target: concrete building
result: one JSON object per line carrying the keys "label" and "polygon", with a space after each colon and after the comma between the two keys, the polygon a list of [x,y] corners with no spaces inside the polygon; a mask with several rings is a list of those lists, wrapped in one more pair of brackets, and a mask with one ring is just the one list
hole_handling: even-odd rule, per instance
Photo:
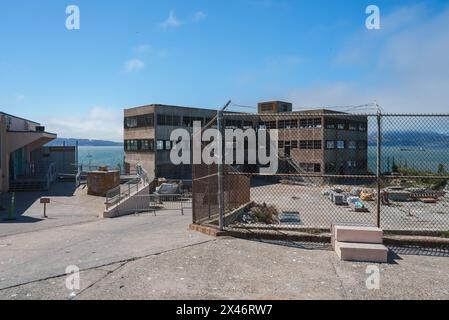
{"label": "concrete building", "polygon": [[[324,109],[320,110],[293,112],[291,103],[276,101],[259,103],[257,114],[226,114],[226,127],[239,128],[263,128],[279,130],[279,154],[281,162],[285,162],[288,172],[295,172],[339,175],[346,174],[367,174],[368,161],[367,148],[368,141],[367,126],[367,118]],[[192,108],[162,105],[149,105],[124,110],[124,119],[125,172],[130,173],[137,164],[141,164],[150,174],[159,177],[186,179],[191,179],[191,166],[187,165],[175,166],[170,162],[170,153],[174,143],[170,141],[170,135],[173,130],[179,128],[191,129],[194,121],[200,121],[203,125],[209,122],[216,114],[216,110]]]}
{"label": "concrete building", "polygon": [[191,179],[191,165],[186,165],[174,166],[170,160],[170,154],[173,144],[170,140],[171,133],[174,129],[183,128],[193,131],[192,129],[194,121],[200,121],[203,125],[211,120],[216,114],[216,110],[201,109],[162,105],[150,105],[124,110],[124,142],[125,154],[124,169],[125,173],[131,173],[137,164],[141,164],[147,171],[151,175],[158,177]]}
{"label": "concrete building", "polygon": [[261,114],[283,113],[292,112],[293,106],[291,103],[280,101],[271,101],[267,102],[263,102],[258,104],[258,113]]}
{"label": "concrete building", "polygon": [[[298,167],[300,172],[333,175],[351,175],[366,174],[368,170],[368,121],[366,116],[357,116],[331,110],[322,109],[317,110],[285,113],[276,117],[276,123],[270,122],[266,124],[272,128],[275,126],[279,131],[279,154],[281,158],[286,158],[293,167]],[[273,116],[266,117],[261,114],[260,123],[273,120]]]}
{"label": "concrete building", "polygon": [[0,112],[0,192],[5,192],[10,189],[10,185],[25,176],[29,176],[32,174],[37,174],[37,168],[32,164],[31,153],[57,137],[56,134],[46,132],[44,127],[36,122]]}

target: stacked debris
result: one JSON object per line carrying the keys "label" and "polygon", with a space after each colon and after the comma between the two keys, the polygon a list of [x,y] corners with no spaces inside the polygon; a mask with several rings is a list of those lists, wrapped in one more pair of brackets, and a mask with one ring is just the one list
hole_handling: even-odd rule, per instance
{"label": "stacked debris", "polygon": [[332,189],[327,189],[323,190],[322,195],[329,198],[328,199],[336,205],[341,206],[349,206],[353,211],[358,212],[369,212],[369,211],[364,202],[367,199],[372,199],[375,193],[370,190],[362,190],[359,188],[353,188],[349,191],[344,191],[344,188],[336,187]]}
{"label": "stacked debris", "polygon": [[156,190],[155,194],[160,195],[176,195],[181,194],[181,189],[179,185],[178,184],[168,183],[164,183],[157,187]]}

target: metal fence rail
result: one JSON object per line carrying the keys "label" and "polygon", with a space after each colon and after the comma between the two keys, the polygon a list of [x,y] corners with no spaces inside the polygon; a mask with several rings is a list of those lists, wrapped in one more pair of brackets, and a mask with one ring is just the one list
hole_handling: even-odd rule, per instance
{"label": "metal fence rail", "polygon": [[112,206],[117,204],[126,199],[146,186],[150,185],[154,182],[154,178],[150,177],[146,171],[140,165],[136,165],[136,170],[137,178],[133,179],[110,190],[105,193],[105,206],[107,210]]}
{"label": "metal fence rail", "polygon": [[141,215],[144,214],[152,214],[156,215],[160,211],[164,211],[164,214],[169,214],[171,213],[184,215],[192,209],[192,199],[189,195],[175,194],[166,194],[162,195],[154,194],[149,195],[138,195],[134,196],[133,201],[134,207],[129,209],[133,211],[133,213]]}
{"label": "metal fence rail", "polygon": [[[223,173],[225,213],[225,228],[239,228],[300,230],[306,228],[328,229],[332,223],[341,222],[377,225],[390,232],[395,232],[449,235],[449,115],[419,114],[412,115],[398,114],[356,114],[326,113],[296,113],[247,115],[239,120],[232,114],[224,114],[224,128],[241,128],[248,127],[278,129],[278,172],[269,176],[259,174],[257,166],[241,165],[227,168]],[[217,165],[195,165],[193,173],[193,219],[195,223],[209,223],[219,215],[218,204],[218,185]]]}

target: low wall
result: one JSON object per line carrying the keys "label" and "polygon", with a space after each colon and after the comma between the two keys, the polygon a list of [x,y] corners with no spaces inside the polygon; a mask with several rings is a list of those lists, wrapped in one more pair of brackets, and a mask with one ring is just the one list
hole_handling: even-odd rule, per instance
{"label": "low wall", "polygon": [[150,189],[151,185],[147,185],[138,191],[132,193],[130,197],[113,206],[107,210],[105,210],[100,218],[113,218],[130,214],[134,214],[137,208],[142,208],[145,203],[137,203],[140,201],[144,202],[148,199],[145,197],[134,197],[141,195],[146,195],[150,194]]}

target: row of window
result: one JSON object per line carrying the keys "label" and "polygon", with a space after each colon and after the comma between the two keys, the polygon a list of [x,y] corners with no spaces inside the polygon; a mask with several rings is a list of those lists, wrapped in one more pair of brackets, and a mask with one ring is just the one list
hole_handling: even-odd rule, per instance
{"label": "row of window", "polygon": [[305,129],[322,128],[322,118],[309,118],[307,119],[299,119],[301,120],[295,119],[282,120],[274,121],[263,121],[259,123],[259,128],[272,129]]}
{"label": "row of window", "polygon": [[[308,118],[306,119],[295,119],[272,121],[261,121],[258,126],[259,128],[270,129],[305,129],[322,128],[322,118]],[[163,126],[174,126],[178,127],[182,126],[191,127],[194,121],[199,121],[203,125],[209,122],[211,118],[185,116],[181,116],[172,114],[157,114],[157,124]],[[364,122],[359,122],[340,119],[325,119],[325,128],[328,129],[358,131],[367,131],[367,124]],[[126,117],[124,124],[125,128],[154,127],[154,114],[147,114],[138,116]],[[253,121],[246,121],[231,119],[226,119],[226,127],[241,128],[250,128],[254,126]]]}
{"label": "row of window", "polygon": [[[171,150],[175,146],[174,142],[167,140],[157,140],[155,147],[153,139],[145,139],[141,140],[125,140],[125,151],[154,151],[155,149],[159,151],[164,150]],[[308,150],[322,150],[322,140],[293,140],[291,141],[279,141],[279,148],[281,149],[286,148]],[[326,149],[330,150],[334,149],[366,150],[367,146],[367,141],[364,140],[358,141],[331,140],[326,142]]]}
{"label": "row of window", "polygon": [[290,147],[292,149],[315,149],[317,150],[322,149],[322,141],[320,140],[300,140],[298,144],[298,140],[292,140],[290,141],[279,141],[279,148],[286,148]]}
{"label": "row of window", "polygon": [[367,123],[363,122],[359,122],[340,119],[326,119],[325,124],[325,128],[328,129],[342,130],[359,131],[363,132],[367,131]]}
{"label": "row of window", "polygon": [[317,163],[299,163],[299,166],[302,171],[309,173],[321,173],[321,164]]}
{"label": "row of window", "polygon": [[124,141],[124,145],[125,151],[138,152],[136,151],[145,152],[149,152],[154,151],[154,140],[152,139],[143,139],[139,140],[136,139],[132,140],[126,140]]}
{"label": "row of window", "polygon": [[327,141],[326,142],[326,149],[346,149],[355,150],[360,149],[358,150],[363,150],[367,149],[367,142],[366,140],[354,141],[334,140],[329,140]]}
{"label": "row of window", "polygon": [[[322,140],[299,140],[299,142],[296,140],[292,140],[290,141],[279,141],[279,148],[283,149],[284,148],[298,149],[309,150],[322,150]],[[332,140],[328,140],[326,143],[326,149],[342,149],[359,150],[363,150],[367,149],[367,141],[365,140],[356,141]]]}
{"label": "row of window", "polygon": [[134,152],[152,152],[156,150],[159,151],[168,150],[172,150],[176,145],[175,141],[165,140],[157,140],[156,142],[152,139],[136,139],[132,140],[125,140],[124,145],[125,151]]}
{"label": "row of window", "polygon": [[131,128],[150,127],[154,127],[154,114],[145,114],[147,115],[142,115],[129,117],[125,117],[124,122],[124,127],[127,128]]}
{"label": "row of window", "polygon": [[326,172],[335,172],[340,171],[340,173],[344,173],[343,170],[348,169],[365,169],[366,167],[366,162],[362,162],[351,160],[348,161],[340,163],[338,167],[336,163],[334,162],[330,162],[326,163],[325,170],[326,168]]}
{"label": "row of window", "polygon": [[177,127],[181,126],[181,116],[175,115],[158,114],[157,117],[157,124],[163,126],[177,126]]}

